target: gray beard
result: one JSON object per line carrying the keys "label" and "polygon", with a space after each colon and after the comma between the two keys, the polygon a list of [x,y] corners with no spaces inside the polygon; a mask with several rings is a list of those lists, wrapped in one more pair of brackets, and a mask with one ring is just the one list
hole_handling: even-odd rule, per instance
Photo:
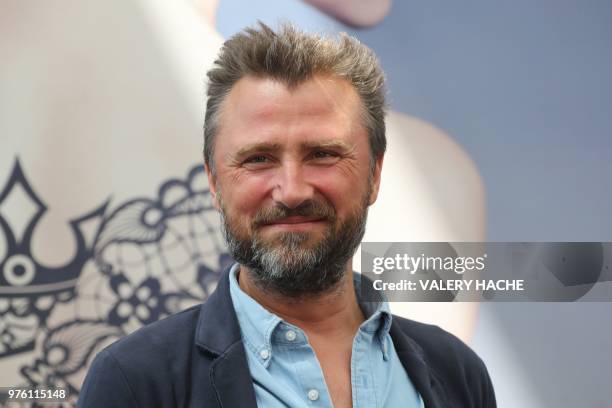
{"label": "gray beard", "polygon": [[285,232],[276,236],[277,243],[267,243],[262,241],[257,233],[252,236],[241,238],[232,227],[225,216],[224,211],[221,212],[221,221],[223,233],[231,256],[240,264],[247,267],[252,281],[262,290],[280,294],[285,297],[298,298],[314,297],[332,291],[338,287],[347,270],[348,263],[363,238],[367,216],[367,201],[359,212],[343,222],[336,233],[333,227],[328,228],[322,239],[312,247],[306,248],[301,245],[309,239],[309,234],[301,232]]}

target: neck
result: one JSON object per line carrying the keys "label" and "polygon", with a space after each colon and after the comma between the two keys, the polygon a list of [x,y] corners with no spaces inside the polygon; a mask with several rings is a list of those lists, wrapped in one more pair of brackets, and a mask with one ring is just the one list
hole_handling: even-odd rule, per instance
{"label": "neck", "polygon": [[268,291],[261,288],[255,284],[248,269],[241,265],[238,274],[240,288],[266,309],[286,321],[310,333],[322,333],[347,332],[354,333],[365,319],[357,301],[354,288],[352,269],[347,264],[347,271],[337,286],[330,291],[320,295],[297,299],[284,296],[278,293]]}

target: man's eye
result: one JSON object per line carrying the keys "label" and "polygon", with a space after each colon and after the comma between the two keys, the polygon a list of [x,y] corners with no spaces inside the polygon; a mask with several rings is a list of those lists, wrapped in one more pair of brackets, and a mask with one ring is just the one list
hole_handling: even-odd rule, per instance
{"label": "man's eye", "polygon": [[335,157],[338,156],[334,153],[326,151],[316,151],[313,153],[313,157],[317,159],[322,159]]}
{"label": "man's eye", "polygon": [[268,162],[268,158],[266,156],[260,155],[256,155],[258,156],[253,156],[246,159],[244,163],[251,163],[255,164],[260,163],[264,163]]}

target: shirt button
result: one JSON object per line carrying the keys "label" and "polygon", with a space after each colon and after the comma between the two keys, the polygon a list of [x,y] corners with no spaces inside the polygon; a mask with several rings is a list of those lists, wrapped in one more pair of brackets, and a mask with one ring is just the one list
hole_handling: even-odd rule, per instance
{"label": "shirt button", "polygon": [[260,351],[260,357],[264,360],[268,359],[269,357],[269,351],[266,349],[264,349]]}
{"label": "shirt button", "polygon": [[314,401],[318,400],[319,396],[319,392],[315,389],[312,389],[308,391],[308,396],[309,400]]}
{"label": "shirt button", "polygon": [[294,341],[295,340],[297,336],[295,332],[296,331],[290,330],[286,332],[285,335],[286,340],[290,341]]}

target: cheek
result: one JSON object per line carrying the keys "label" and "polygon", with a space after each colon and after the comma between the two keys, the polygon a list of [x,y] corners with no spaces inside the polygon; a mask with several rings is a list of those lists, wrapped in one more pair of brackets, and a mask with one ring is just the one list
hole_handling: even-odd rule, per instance
{"label": "cheek", "polygon": [[239,181],[233,180],[225,180],[221,187],[222,198],[226,209],[234,218],[237,216],[241,219],[252,217],[257,212],[266,196],[266,192],[267,180],[262,177],[241,177]]}
{"label": "cheek", "polygon": [[332,169],[323,169],[315,171],[311,174],[311,180],[317,191],[325,197],[334,207],[338,213],[338,216],[343,217],[349,212],[353,211],[356,205],[360,205],[364,195],[367,191],[367,174],[361,175],[357,172],[348,170],[341,167],[337,167]]}

